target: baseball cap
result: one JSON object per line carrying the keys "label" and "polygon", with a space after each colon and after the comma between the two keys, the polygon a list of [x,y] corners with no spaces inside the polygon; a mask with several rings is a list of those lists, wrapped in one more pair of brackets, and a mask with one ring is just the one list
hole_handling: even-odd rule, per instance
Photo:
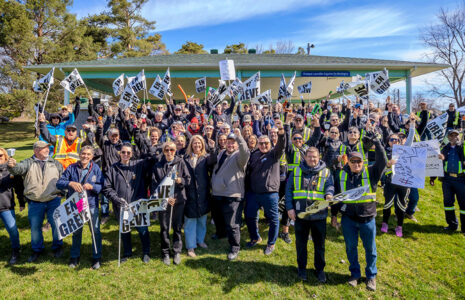
{"label": "baseball cap", "polygon": [[362,153],[357,152],[353,151],[355,152],[350,152],[349,155],[349,160],[353,159],[354,158],[360,158],[358,159],[363,160],[363,158],[361,154]]}
{"label": "baseball cap", "polygon": [[303,120],[304,119],[302,115],[301,114],[297,114],[295,117],[295,119],[299,119]]}
{"label": "baseball cap", "polygon": [[244,116],[243,119],[244,122],[250,122],[251,120],[251,116],[247,114],[247,115]]}
{"label": "baseball cap", "polygon": [[273,113],[273,119],[280,119],[280,114],[279,113],[275,113],[274,115]]}
{"label": "baseball cap", "polygon": [[66,126],[66,129],[71,128],[75,129],[76,131],[77,129],[76,125],[72,124],[70,124]]}
{"label": "baseball cap", "polygon": [[459,135],[459,131],[454,129],[452,131],[451,129],[448,133],[448,136],[452,134],[456,134]]}
{"label": "baseball cap", "polygon": [[52,145],[44,141],[40,140],[38,141],[36,141],[33,145],[33,149],[40,148],[44,148],[49,146]]}

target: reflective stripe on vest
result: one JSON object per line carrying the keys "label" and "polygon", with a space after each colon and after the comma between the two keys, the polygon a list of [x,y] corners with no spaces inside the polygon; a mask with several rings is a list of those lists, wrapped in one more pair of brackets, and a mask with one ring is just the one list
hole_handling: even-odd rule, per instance
{"label": "reflective stripe on vest", "polygon": [[[365,193],[357,200],[351,201],[347,203],[365,203],[372,202],[376,201],[376,193],[373,192],[372,187],[370,182],[369,173],[366,167],[364,167],[362,174],[362,186],[364,186],[368,185],[369,187],[369,192]],[[345,192],[347,189],[347,179],[348,175],[346,171],[341,171],[339,175],[341,192]]]}
{"label": "reflective stripe on vest", "polygon": [[[309,139],[311,135],[310,134],[310,129],[308,127],[304,127],[303,130],[302,134],[303,139],[303,143],[306,143]],[[290,135],[292,138],[293,129],[292,127],[290,131]]]}
{"label": "reflective stripe on vest", "polygon": [[65,136],[56,136],[57,140],[56,146],[54,150],[54,153],[52,157],[57,160],[64,159],[70,159],[79,160],[79,154],[81,147],[82,143],[82,139],[78,138],[74,140],[72,145],[68,146],[65,140]]}
{"label": "reflective stripe on vest", "polygon": [[[300,165],[301,159],[301,154],[299,149],[293,145],[292,144],[292,148],[294,152],[293,158],[292,162],[288,162],[288,171],[292,171],[293,170]],[[302,148],[305,152],[307,147],[308,146],[304,145],[303,144]]]}
{"label": "reflective stripe on vest", "polygon": [[457,111],[456,111],[454,120],[453,125],[456,126],[459,124],[459,117],[460,113]]}
{"label": "reflective stripe on vest", "polygon": [[329,170],[325,168],[318,172],[318,181],[315,190],[303,190],[301,186],[302,171],[300,167],[296,167],[294,170],[293,183],[294,183],[293,198],[295,200],[303,199],[312,200],[325,200],[324,195],[324,189],[325,183],[330,174]]}
{"label": "reflective stripe on vest", "polygon": [[[363,142],[359,141],[361,142],[357,144],[357,152],[361,153],[363,162],[364,162],[365,167],[368,163],[367,158],[364,151],[363,150]],[[347,146],[343,144],[342,143],[339,149],[339,154],[341,155],[346,154],[347,148]]]}
{"label": "reflective stripe on vest", "polygon": [[[458,174],[462,174],[463,172],[462,164],[459,160],[458,169]],[[445,162],[444,171],[448,173],[449,173],[448,168],[448,161]]]}

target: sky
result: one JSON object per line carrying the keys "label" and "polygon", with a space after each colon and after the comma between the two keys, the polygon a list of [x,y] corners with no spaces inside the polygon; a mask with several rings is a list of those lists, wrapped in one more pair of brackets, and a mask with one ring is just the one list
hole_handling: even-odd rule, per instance
{"label": "sky", "polygon": [[[426,61],[425,55],[428,51],[420,40],[420,31],[437,21],[435,17],[441,8],[452,9],[457,6],[458,1],[440,0],[405,0],[377,1],[311,0],[149,0],[142,9],[142,16],[157,23],[155,32],[162,34],[162,39],[170,52],[177,51],[185,41],[192,41],[204,45],[205,50],[216,49],[221,53],[227,45],[243,42],[250,48],[261,47],[265,50],[280,41],[291,41],[295,47],[305,47],[308,41],[316,46],[310,52],[315,55],[355,57],[416,61]],[[106,9],[104,1],[74,0],[71,12],[75,13],[79,18],[98,13]],[[427,82],[441,82],[437,75],[433,74],[413,78],[414,92],[427,90]],[[404,82],[394,85],[402,90],[406,87]]]}

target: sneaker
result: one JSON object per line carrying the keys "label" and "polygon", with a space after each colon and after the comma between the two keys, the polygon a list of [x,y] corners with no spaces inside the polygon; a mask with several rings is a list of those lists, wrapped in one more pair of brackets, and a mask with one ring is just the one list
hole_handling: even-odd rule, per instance
{"label": "sneaker", "polygon": [[288,244],[292,243],[292,241],[290,237],[289,233],[286,233],[282,232],[282,234],[281,232],[279,236],[282,240],[283,239],[284,242]]}
{"label": "sneaker", "polygon": [[79,264],[79,262],[80,258],[78,257],[74,258],[70,258],[68,266],[73,269],[77,267]]}
{"label": "sneaker", "polygon": [[228,260],[232,261],[236,259],[237,259],[238,255],[239,252],[230,252],[227,257],[228,259]]}
{"label": "sneaker", "polygon": [[406,215],[405,214],[406,218],[411,220],[416,223],[418,223],[418,221],[415,217],[415,216],[407,214]]}
{"label": "sneaker", "polygon": [[402,226],[397,226],[395,229],[396,236],[399,237],[403,237],[402,228]]}
{"label": "sneaker", "polygon": [[262,238],[260,237],[256,240],[252,240],[245,245],[250,248],[253,247],[258,244],[262,242]]}
{"label": "sneaker", "polygon": [[208,247],[208,245],[207,244],[203,242],[204,243],[198,243],[198,246],[204,249],[207,249]]}
{"label": "sneaker", "polygon": [[174,255],[173,262],[175,265],[179,265],[181,262],[181,257],[179,253],[175,253]]}
{"label": "sneaker", "polygon": [[28,262],[30,263],[35,262],[37,261],[41,254],[41,252],[33,252],[33,254],[28,258]]}
{"label": "sneaker", "polygon": [[54,258],[60,258],[63,254],[64,250],[63,252],[63,248],[61,245],[60,247],[54,250],[53,249],[53,254]]}
{"label": "sneaker", "polygon": [[358,281],[360,278],[361,277],[356,278],[356,277],[351,276],[348,281],[348,284],[353,287],[356,287],[358,285]]}
{"label": "sneaker", "polygon": [[144,263],[148,263],[150,260],[150,256],[148,254],[144,254],[142,258],[142,260]]}
{"label": "sneaker", "polygon": [[266,255],[268,255],[272,254],[273,250],[274,252],[275,246],[275,245],[267,245],[267,246],[264,251],[265,256]]}
{"label": "sneaker", "polygon": [[46,232],[50,230],[51,228],[51,226],[49,222],[47,222],[47,223],[43,225],[42,230],[44,232]]}
{"label": "sneaker", "polygon": [[388,231],[388,224],[384,222],[383,222],[380,230],[382,231],[380,232],[387,233]]}
{"label": "sneaker", "polygon": [[187,254],[188,256],[193,258],[197,256],[196,255],[194,249],[188,249]]}
{"label": "sneaker", "polygon": [[126,262],[127,262],[130,257],[131,256],[123,256],[120,261],[121,264],[125,263]]}
{"label": "sneaker", "polygon": [[420,210],[417,206],[415,209],[415,212],[420,212]]}
{"label": "sneaker", "polygon": [[108,216],[102,216],[101,223],[101,225],[103,225],[107,223],[109,221],[110,217]]}
{"label": "sneaker", "polygon": [[100,268],[100,259],[93,259],[92,262],[92,269],[96,270]]}
{"label": "sneaker", "polygon": [[308,277],[307,276],[307,271],[304,269],[298,269],[298,275],[299,279],[303,281],[307,281]]}
{"label": "sneaker", "polygon": [[322,272],[317,273],[317,278],[320,283],[326,283],[327,279],[326,278],[325,272],[324,271],[320,271]]}
{"label": "sneaker", "polygon": [[216,234],[213,234],[211,237],[211,239],[216,240],[218,240],[226,238],[226,236],[220,236]]}
{"label": "sneaker", "polygon": [[453,227],[449,225],[449,226],[443,228],[444,231],[448,231],[453,232],[457,230],[457,227]]}
{"label": "sneaker", "polygon": [[371,278],[366,281],[366,283],[367,289],[371,291],[376,291],[376,278]]}
{"label": "sneaker", "polygon": [[17,263],[19,259],[20,253],[19,249],[13,249],[12,251],[12,255],[10,259],[9,260],[9,265],[13,265]]}
{"label": "sneaker", "polygon": [[169,264],[170,266],[170,259],[169,255],[164,255],[163,258],[163,263],[168,266]]}

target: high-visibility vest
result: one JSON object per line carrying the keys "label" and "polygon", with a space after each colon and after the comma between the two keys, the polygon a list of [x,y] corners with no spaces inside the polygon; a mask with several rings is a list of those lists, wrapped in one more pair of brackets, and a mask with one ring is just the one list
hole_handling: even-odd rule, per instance
{"label": "high-visibility vest", "polygon": [[[428,110],[427,115],[427,121],[431,118],[431,114]],[[422,111],[420,111],[416,113],[417,117],[420,118],[421,112]]]}
{"label": "high-visibility vest", "polygon": [[[357,152],[361,153],[363,162],[364,162],[365,167],[368,163],[368,162],[367,158],[363,149],[363,143],[361,140],[360,143],[357,144]],[[341,155],[345,154],[347,150],[347,146],[345,144],[341,144],[339,150],[339,154]]]}
{"label": "high-visibility vest", "polygon": [[300,167],[294,168],[293,184],[294,182],[293,199],[296,200],[300,200],[302,199],[316,201],[321,201],[325,200],[324,195],[324,187],[326,181],[330,175],[330,171],[326,168],[323,169],[318,172],[318,180],[314,190],[308,190],[302,189],[301,185],[302,171]]}
{"label": "high-visibility vest", "polygon": [[[370,183],[369,173],[366,166],[364,166],[362,173],[362,186],[364,186],[368,185],[369,187],[369,191],[363,194],[358,200],[350,201],[350,203],[365,203],[372,202],[376,201],[376,194],[377,193],[373,192],[372,187]],[[346,171],[343,170],[339,173],[340,187],[341,192],[345,192],[347,189],[347,183],[348,175]]]}
{"label": "high-visibility vest", "polygon": [[[131,145],[135,146],[136,145],[135,140],[134,134],[131,138]],[[147,130],[147,137],[149,140],[150,136],[150,130]]]}
{"label": "high-visibility vest", "polygon": [[54,151],[53,158],[61,163],[65,170],[69,165],[78,161],[79,159],[79,154],[82,144],[83,140],[80,138],[76,138],[71,145],[68,145],[64,136],[56,136],[57,141],[55,147]]}
{"label": "high-visibility vest", "polygon": [[[303,130],[302,134],[303,142],[304,143],[306,143],[309,139],[311,136],[311,132],[310,128],[306,127],[304,127]],[[292,139],[293,128],[291,128],[290,135]]]}
{"label": "high-visibility vest", "polygon": [[[87,139],[87,134],[85,130],[81,129],[80,132],[80,136],[83,142],[84,141]],[[95,140],[95,138],[92,145],[92,146],[94,149],[98,149],[99,147]]]}
{"label": "high-visibility vest", "polygon": [[[288,161],[288,171],[292,171],[293,170],[299,166],[301,161],[301,156],[300,149],[299,149],[293,145],[292,144],[292,148],[294,153],[291,162]],[[307,148],[307,145],[303,145],[302,148],[305,152]]]}
{"label": "high-visibility vest", "polygon": [[460,114],[457,110],[455,113],[455,117],[454,120],[453,125],[456,126],[459,124],[459,118]]}
{"label": "high-visibility vest", "polygon": [[[465,172],[465,171],[462,166],[463,162],[459,160],[458,167],[458,174],[461,174]],[[445,172],[449,173],[448,166],[448,161],[445,161],[444,166],[444,172]],[[463,153],[465,157],[465,145],[463,148]]]}

